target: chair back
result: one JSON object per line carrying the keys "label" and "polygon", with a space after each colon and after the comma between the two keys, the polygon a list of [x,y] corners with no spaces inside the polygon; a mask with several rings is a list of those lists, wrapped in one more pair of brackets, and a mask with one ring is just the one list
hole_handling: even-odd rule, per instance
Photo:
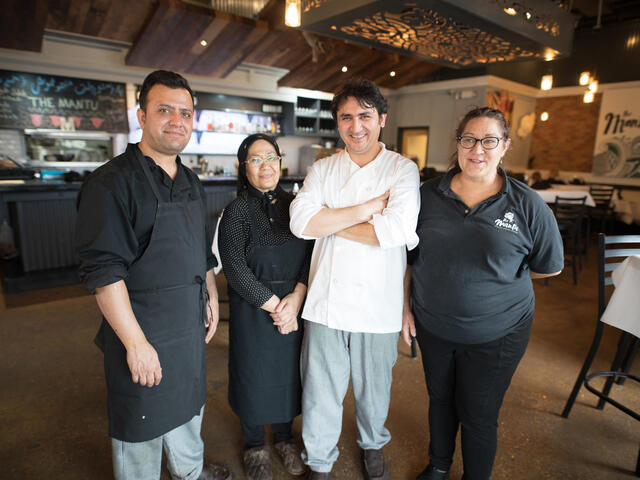
{"label": "chair back", "polygon": [[571,232],[575,234],[579,232],[585,212],[585,208],[586,196],[577,198],[571,198],[558,196],[552,206],[552,210],[557,221],[560,232]]}
{"label": "chair back", "polygon": [[589,192],[593,199],[596,206],[602,208],[606,208],[610,207],[612,196],[613,198],[614,188],[611,186],[598,186],[590,185]]}
{"label": "chair back", "polygon": [[607,303],[605,286],[614,285],[610,273],[628,257],[632,255],[640,255],[640,235],[629,235],[607,236],[602,233],[598,234],[598,319],[604,313]]}

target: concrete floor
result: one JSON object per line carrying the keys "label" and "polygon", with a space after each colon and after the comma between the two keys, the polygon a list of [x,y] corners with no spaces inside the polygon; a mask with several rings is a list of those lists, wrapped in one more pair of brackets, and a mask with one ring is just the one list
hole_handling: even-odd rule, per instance
{"label": "concrete floor", "polygon": [[[85,294],[79,285],[20,294],[3,294],[0,299],[0,479],[112,479],[110,445],[107,434],[105,391],[101,352],[91,343],[99,323],[99,314],[93,298]],[[632,479],[640,441],[638,422],[609,406],[603,411],[594,410],[595,398],[583,389],[569,419],[559,417],[592,338],[596,308],[596,273],[594,253],[580,276],[578,287],[573,286],[569,269],[545,288],[541,281],[536,282],[537,312],[530,345],[507,394],[500,416],[499,447],[492,479]],[[387,425],[394,437],[385,448],[392,479],[413,479],[425,467],[428,440],[426,390],[420,361],[411,359],[409,349],[401,342],[399,359],[395,368],[390,412]],[[228,326],[223,322],[207,351],[208,395],[202,432],[207,462],[221,462],[232,468],[236,479],[245,479],[241,462],[242,442],[239,423],[227,404],[227,364]],[[352,396],[347,394],[339,458],[334,468],[334,479],[362,479]],[[611,328],[606,333],[595,367],[604,370],[613,357],[618,334]],[[640,408],[640,388],[628,381],[624,387],[615,387],[616,398]],[[460,480],[462,473],[461,459],[458,447],[451,475],[452,480]],[[278,460],[274,460],[274,479],[289,478]],[[640,376],[638,361],[633,372]],[[294,427],[299,432],[299,418]]]}

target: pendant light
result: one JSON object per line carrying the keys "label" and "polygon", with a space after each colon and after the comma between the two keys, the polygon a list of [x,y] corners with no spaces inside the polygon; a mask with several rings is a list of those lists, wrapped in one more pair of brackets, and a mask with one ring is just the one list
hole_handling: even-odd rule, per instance
{"label": "pendant light", "polygon": [[285,25],[292,27],[300,27],[301,23],[301,0],[285,0]]}
{"label": "pendant light", "polygon": [[544,75],[542,76],[540,86],[541,90],[549,90],[552,88],[553,82],[553,75],[549,74],[548,75]]}
{"label": "pendant light", "polygon": [[592,103],[594,100],[594,92],[590,90],[587,90],[584,95],[583,98],[583,102],[586,103]]}
{"label": "pendant light", "polygon": [[579,84],[583,86],[585,86],[590,83],[588,82],[592,79],[591,78],[590,72],[586,71],[584,72],[582,72],[579,78]]}

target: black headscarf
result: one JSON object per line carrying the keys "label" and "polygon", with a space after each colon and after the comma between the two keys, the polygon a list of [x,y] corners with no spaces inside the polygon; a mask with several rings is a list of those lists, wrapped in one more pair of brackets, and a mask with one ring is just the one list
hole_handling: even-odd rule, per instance
{"label": "black headscarf", "polygon": [[250,186],[246,172],[246,160],[250,146],[258,140],[263,140],[269,142],[274,148],[278,156],[281,156],[280,149],[274,138],[269,135],[261,133],[256,133],[245,138],[238,148],[237,156],[239,164],[238,168],[237,191],[238,195]]}
{"label": "black headscarf", "polygon": [[274,148],[278,156],[282,156],[278,145],[273,137],[269,135],[261,133],[256,133],[245,138],[239,147],[237,155],[239,164],[238,165],[237,193],[239,197],[245,191],[249,196],[256,197],[260,202],[261,206],[267,217],[275,220],[279,220],[278,210],[276,204],[286,192],[282,189],[278,183],[274,190],[266,192],[262,192],[251,185],[248,179],[246,171],[246,161],[249,149],[252,144],[258,140],[264,140],[270,143]]}

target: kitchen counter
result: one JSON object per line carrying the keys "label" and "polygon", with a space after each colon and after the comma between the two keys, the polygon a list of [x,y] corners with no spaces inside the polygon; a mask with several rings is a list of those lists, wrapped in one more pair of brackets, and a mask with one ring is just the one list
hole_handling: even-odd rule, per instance
{"label": "kitchen counter", "polygon": [[[78,191],[83,182],[66,182],[62,180],[47,180],[33,179],[31,180],[0,180],[0,194],[8,192],[36,192],[59,191]],[[206,187],[212,187],[224,185],[235,185],[237,180],[235,176],[215,176],[213,177],[200,177],[201,183]],[[280,181],[284,188],[291,186],[295,183],[299,183],[301,187],[305,177],[302,175],[291,175],[293,176],[281,177]]]}
{"label": "kitchen counter", "polygon": [[[4,291],[15,291],[56,286],[78,281],[75,269],[78,262],[73,243],[76,218],[76,200],[83,182],[66,182],[59,180],[44,180],[35,179],[20,181],[0,181],[0,220],[7,218],[14,231],[16,246],[20,255],[12,260],[11,271],[4,266]],[[207,218],[210,225],[215,225],[222,209],[236,197],[236,176],[218,176],[201,179],[206,196],[207,210]],[[281,178],[281,186],[290,191],[296,182],[301,187],[304,176],[288,176]]]}

